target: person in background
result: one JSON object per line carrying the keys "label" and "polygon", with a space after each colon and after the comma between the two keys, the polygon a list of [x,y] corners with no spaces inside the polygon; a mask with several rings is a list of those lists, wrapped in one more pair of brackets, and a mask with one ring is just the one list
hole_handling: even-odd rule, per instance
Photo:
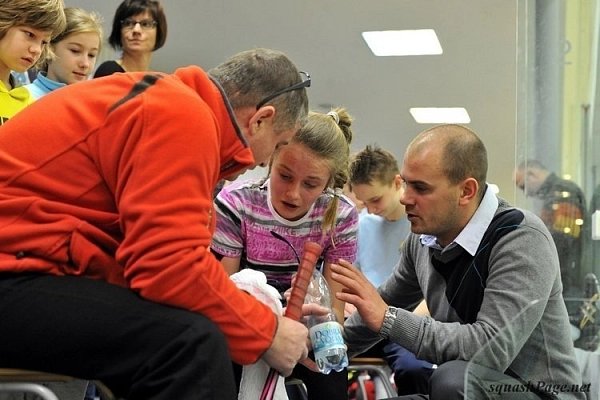
{"label": "person in background", "polygon": [[[268,179],[232,183],[222,188],[215,201],[217,228],[210,248],[219,257],[227,272],[232,275],[245,267],[264,272],[268,283],[282,293],[290,288],[293,274],[297,271],[298,263],[294,249],[299,254],[305,241],[315,241],[323,247],[323,274],[331,289],[333,309],[339,322],[343,321],[344,304],[333,297],[333,293],[343,288],[331,280],[329,266],[340,258],[354,260],[356,253],[356,236],[358,217],[356,209],[340,192],[348,177],[349,147],[352,138],[351,117],[344,108],[338,108],[328,113],[310,113],[307,122],[291,140],[277,149],[271,161]],[[299,364],[291,375],[304,381],[310,400],[326,400],[347,399],[347,369],[326,375],[312,371]],[[272,234],[274,233],[287,240],[289,244]]]}
{"label": "person in background", "polygon": [[551,233],[558,251],[563,285],[563,293],[574,330],[575,346],[585,350],[595,351],[600,341],[598,334],[600,323],[596,318],[588,319],[586,310],[595,310],[595,306],[589,301],[595,294],[588,289],[598,287],[593,283],[598,280],[593,272],[583,273],[584,266],[583,258],[587,241],[586,236],[591,236],[591,220],[588,216],[585,197],[582,189],[573,181],[565,179],[559,177],[538,160],[529,159],[520,163],[515,170],[515,182],[516,186],[534,199],[538,200],[540,204],[536,211]]}
{"label": "person in background", "polygon": [[355,206],[359,214],[366,212],[366,209],[362,201],[358,200],[353,192],[350,187],[350,183],[346,183],[343,188],[343,194],[350,199]]}
{"label": "person in background", "polygon": [[45,62],[33,83],[26,85],[34,99],[38,99],[54,90],[67,85],[87,80],[94,69],[97,57],[100,51],[103,37],[101,20],[98,14],[79,8],[67,7],[65,13],[67,24],[66,29],[49,43],[54,56]]}
{"label": "person in background", "polygon": [[109,60],[100,64],[94,75],[94,78],[106,76],[119,72],[149,71],[153,52],[159,49],[165,44],[167,36],[167,20],[162,4],[156,0],[125,0],[118,6],[113,19],[112,30],[108,41],[111,47],[117,51],[121,51],[121,58],[114,60]]}
{"label": "person in background", "polygon": [[22,73],[33,67],[41,60],[46,60],[50,52],[48,45],[51,39],[60,33],[66,25],[62,0],[0,0],[0,126],[22,109],[34,101],[26,88],[16,86],[15,79],[11,76],[11,71]]}
{"label": "person in background", "polygon": [[[535,213],[513,207],[495,195],[486,183],[487,167],[487,152],[483,143],[474,132],[463,126],[450,124],[437,126],[421,132],[410,143],[405,153],[400,173],[404,184],[401,200],[411,224],[411,232],[405,242],[400,260],[393,276],[376,289],[355,266],[344,260],[331,265],[333,279],[346,288],[336,294],[339,300],[354,304],[358,310],[343,324],[349,355],[361,352],[383,339],[394,341],[423,359],[438,365],[429,379],[428,394],[404,395],[398,399],[463,399],[467,382],[473,399],[538,399],[556,398],[553,392],[560,390],[560,399],[584,399],[583,385],[570,334],[569,320],[562,296],[562,287],[558,257],[550,232]],[[512,393],[490,390],[491,386],[499,384],[522,389],[527,382],[533,382],[527,389]],[[418,315],[410,311],[424,298],[431,316]],[[490,352],[478,353],[490,340],[495,344]],[[511,323],[519,316],[517,326]],[[502,335],[509,330],[511,335]]]}
{"label": "person in background", "polygon": [[366,148],[356,154],[350,165],[350,187],[357,199],[364,205],[369,212],[359,217],[358,251],[356,264],[372,283],[376,286],[380,286],[391,274],[400,257],[402,245],[410,230],[410,224],[400,200],[402,189],[402,182],[397,161],[391,153],[378,147],[366,146]]}
{"label": "person in background", "polygon": [[[359,215],[358,246],[356,265],[375,287],[381,286],[392,274],[401,257],[404,241],[410,232],[410,224],[400,200],[403,188],[398,163],[393,154],[377,146],[367,146],[355,155],[350,165],[350,187],[357,198],[369,212]],[[413,353],[393,342],[383,341],[374,348],[368,351],[368,355],[375,355],[384,357],[394,373],[394,379],[398,394],[426,393],[429,378],[435,367],[429,362],[417,359]]]}
{"label": "person in background", "polygon": [[308,111],[308,75],[302,75],[284,53],[268,49],[253,49],[239,53],[207,72],[196,66],[181,67],[172,74],[139,72],[119,74],[69,85],[30,105],[0,128],[0,262],[0,359],[4,368],[26,368],[104,382],[118,398],[153,400],[236,399],[231,362],[249,364],[261,359],[285,376],[290,374],[298,361],[308,356],[307,329],[302,323],[275,314],[266,306],[236,287],[209,249],[214,230],[213,191],[219,179],[233,179],[248,168],[267,162],[276,146],[291,139],[303,123]]}
{"label": "person in background", "polygon": [[541,207],[536,211],[551,233],[558,251],[564,292],[565,297],[579,297],[582,293],[581,263],[583,251],[584,232],[586,220],[586,201],[582,189],[572,181],[560,178],[537,160],[528,160],[519,164],[515,171],[515,180],[516,186],[528,195],[541,201]]}

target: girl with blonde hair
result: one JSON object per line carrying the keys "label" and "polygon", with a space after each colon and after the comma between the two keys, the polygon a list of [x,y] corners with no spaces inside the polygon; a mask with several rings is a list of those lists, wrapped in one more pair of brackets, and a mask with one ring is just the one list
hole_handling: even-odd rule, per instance
{"label": "girl with blonde hair", "polygon": [[51,41],[50,46],[54,55],[48,59],[32,84],[27,85],[33,98],[37,99],[63,86],[87,80],[94,69],[101,47],[103,34],[101,17],[97,14],[80,8],[64,8],[67,22],[67,28]]}
{"label": "girl with blonde hair", "polygon": [[[211,248],[230,275],[248,267],[263,272],[267,278],[267,282],[281,293],[290,288],[293,274],[297,271],[298,261],[295,253],[302,251],[304,241],[314,241],[322,246],[323,274],[331,290],[331,302],[338,321],[343,322],[344,303],[336,299],[334,293],[341,290],[342,286],[332,280],[329,266],[340,259],[355,260],[357,247],[358,212],[349,199],[343,195],[342,188],[348,179],[349,145],[352,139],[351,118],[346,109],[338,108],[328,113],[310,113],[304,125],[289,142],[278,147],[272,157],[267,178],[248,182],[235,182],[225,186],[218,194],[215,203],[217,225]],[[299,364],[291,375],[302,380],[311,400],[347,400],[347,371],[333,372],[326,375],[311,370]]]}

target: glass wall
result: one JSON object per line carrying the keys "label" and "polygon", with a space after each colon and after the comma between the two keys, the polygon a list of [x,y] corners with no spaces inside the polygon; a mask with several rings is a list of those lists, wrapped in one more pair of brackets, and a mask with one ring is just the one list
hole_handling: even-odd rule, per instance
{"label": "glass wall", "polygon": [[[559,254],[565,297],[575,299],[589,298],[596,289],[590,272],[600,276],[600,239],[600,229],[594,229],[596,210],[600,210],[600,106],[598,102],[599,89],[597,83],[599,32],[599,0],[519,0],[518,33],[518,98],[515,182],[519,189],[515,201],[518,206],[532,210],[542,218],[552,233]],[[582,302],[573,300],[568,308],[575,321],[581,314]]]}

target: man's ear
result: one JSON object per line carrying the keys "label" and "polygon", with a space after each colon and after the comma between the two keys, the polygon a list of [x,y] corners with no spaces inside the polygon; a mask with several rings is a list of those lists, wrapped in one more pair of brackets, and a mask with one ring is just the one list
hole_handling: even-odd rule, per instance
{"label": "man's ear", "polygon": [[253,136],[258,132],[267,125],[272,125],[276,111],[273,106],[268,105],[262,107],[255,112],[250,118],[248,123],[249,129],[248,135]]}
{"label": "man's ear", "polygon": [[477,198],[478,188],[479,190],[479,184],[475,178],[468,178],[463,181],[461,189],[461,195],[459,201],[461,205],[467,204]]}

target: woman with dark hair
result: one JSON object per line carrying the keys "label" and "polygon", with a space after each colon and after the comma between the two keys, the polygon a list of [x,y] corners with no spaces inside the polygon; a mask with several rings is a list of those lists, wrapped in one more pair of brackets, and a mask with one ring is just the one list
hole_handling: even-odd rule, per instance
{"label": "woman with dark hair", "polygon": [[117,50],[122,50],[121,58],[116,60],[109,60],[102,63],[95,72],[94,77],[100,77],[119,72],[147,71],[149,68],[153,52],[164,45],[167,35],[167,24],[164,10],[160,2],[156,0],[124,0],[117,9],[113,21],[112,29],[109,39],[110,46]]}

